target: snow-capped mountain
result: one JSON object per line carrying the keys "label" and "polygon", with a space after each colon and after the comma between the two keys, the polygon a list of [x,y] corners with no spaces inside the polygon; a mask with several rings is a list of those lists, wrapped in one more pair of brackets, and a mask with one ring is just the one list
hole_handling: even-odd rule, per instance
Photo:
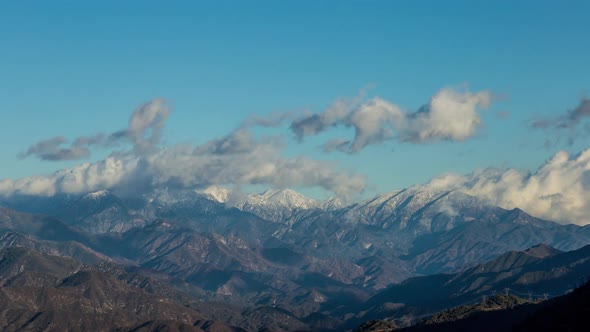
{"label": "snow-capped mountain", "polygon": [[[244,194],[236,195],[236,201],[232,202],[230,206],[240,210],[252,213],[264,219],[271,221],[291,223],[302,216],[312,211],[331,211],[339,209],[346,205],[336,197],[332,197],[324,201],[318,201],[290,189],[269,189],[261,193]],[[221,203],[228,203],[229,197],[234,193],[229,189],[217,186],[212,186],[196,192],[197,195],[201,196],[213,201]]]}
{"label": "snow-capped mountain", "polygon": [[326,211],[332,211],[340,209],[346,206],[346,205],[343,201],[336,197],[329,197],[329,198],[321,202],[319,206],[320,209]]}
{"label": "snow-capped mountain", "polygon": [[344,218],[350,221],[363,223],[385,229],[391,228],[411,230],[420,233],[428,233],[441,230],[449,230],[461,223],[473,220],[483,213],[493,214],[496,208],[477,198],[459,192],[437,191],[423,190],[417,186],[403,190],[389,192],[344,208]]}
{"label": "snow-capped mountain", "polygon": [[292,223],[299,219],[297,216],[303,212],[320,208],[320,203],[295,191],[288,189],[276,190],[270,189],[260,194],[251,194],[246,196],[234,206],[238,209],[252,213],[266,220],[277,222]]}
{"label": "snow-capped mountain", "polygon": [[[223,241],[246,241],[251,246],[292,246],[322,257],[347,257],[343,261],[365,262],[359,269],[388,265],[400,267],[397,272],[375,270],[375,285],[383,286],[412,270],[428,273],[452,270],[508,250],[525,248],[542,241],[562,249],[576,248],[587,243],[589,229],[579,229],[571,225],[563,226],[534,218],[519,210],[509,211],[489,204],[477,198],[458,192],[430,191],[417,187],[387,193],[350,205],[345,205],[335,197],[320,202],[289,189],[270,190],[257,194],[238,194],[221,187],[211,187],[204,190],[165,190],[147,193],[139,198],[119,197],[111,191],[101,191],[83,194],[68,202],[55,213],[51,210],[39,212],[53,215],[68,224],[93,234],[123,233],[136,228],[146,227],[156,221],[164,221],[168,224],[177,224],[194,231],[229,236]],[[29,211],[25,207],[20,209],[27,212],[38,211],[39,206],[48,208],[55,199],[50,197],[31,199],[19,197],[15,203],[37,202]],[[503,243],[504,239],[510,239],[510,246]]]}
{"label": "snow-capped mountain", "polygon": [[226,203],[228,199],[232,192],[230,189],[225,188],[218,186],[211,186],[201,191],[196,192],[200,194],[211,200],[222,203]]}
{"label": "snow-capped mountain", "polygon": [[311,209],[319,207],[319,203],[315,200],[305,196],[291,189],[283,189],[279,190],[269,189],[260,194],[253,194],[249,195],[244,199],[243,204],[258,205],[274,205],[291,209]]}
{"label": "snow-capped mountain", "polygon": [[85,194],[77,200],[73,201],[58,213],[58,217],[68,223],[94,233],[121,232],[129,229],[134,226],[143,224],[142,220],[134,220],[125,203],[118,197],[108,190],[103,190]]}
{"label": "snow-capped mountain", "polygon": [[89,200],[93,200],[97,201],[101,199],[110,195],[110,191],[106,190],[101,190],[99,191],[88,193],[81,198],[82,199]]}

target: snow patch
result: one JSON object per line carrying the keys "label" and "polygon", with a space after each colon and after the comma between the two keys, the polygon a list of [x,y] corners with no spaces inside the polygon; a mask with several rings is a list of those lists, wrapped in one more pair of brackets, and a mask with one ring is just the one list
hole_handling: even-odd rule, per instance
{"label": "snow patch", "polygon": [[111,193],[107,190],[99,190],[101,191],[92,192],[85,195],[85,196],[83,197],[97,200],[107,196]]}

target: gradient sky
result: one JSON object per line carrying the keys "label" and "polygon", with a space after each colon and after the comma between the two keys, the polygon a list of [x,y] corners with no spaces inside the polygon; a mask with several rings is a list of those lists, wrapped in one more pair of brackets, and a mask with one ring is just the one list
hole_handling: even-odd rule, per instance
{"label": "gradient sky", "polygon": [[[336,162],[341,168],[367,175],[368,195],[422,183],[443,172],[465,173],[488,166],[534,170],[558,150],[577,152],[588,147],[587,140],[580,139],[569,145],[564,142],[545,147],[546,132],[531,129],[528,124],[535,116],[557,116],[577,106],[590,87],[590,51],[588,19],[589,1],[248,1],[168,1],[102,1],[93,3],[76,1],[5,1],[0,4],[0,94],[2,102],[0,133],[1,179],[49,173],[82,161],[48,162],[33,158],[19,159],[17,155],[40,140],[62,135],[69,139],[97,132],[113,132],[126,125],[131,112],[139,105],[156,97],[166,98],[174,108],[162,136],[165,144],[184,142],[197,144],[229,133],[251,114],[265,115],[274,112],[320,112],[339,97],[353,97],[369,86],[368,95],[381,97],[414,112],[442,88],[468,86],[471,91],[489,90],[495,95],[491,108],[483,114],[484,127],[466,142],[415,144],[392,141],[370,146],[356,154],[324,153],[318,146],[328,138],[353,133],[344,128],[297,143],[288,130],[283,130],[289,142],[285,156],[305,155],[311,158]],[[97,150],[87,161],[102,159],[109,151]]]}

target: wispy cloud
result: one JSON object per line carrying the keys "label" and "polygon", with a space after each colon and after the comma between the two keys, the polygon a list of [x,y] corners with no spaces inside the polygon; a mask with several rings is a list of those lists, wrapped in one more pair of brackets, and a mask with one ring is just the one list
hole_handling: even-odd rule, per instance
{"label": "wispy cloud", "polygon": [[83,159],[91,156],[91,148],[96,146],[105,147],[110,147],[125,143],[133,145],[135,152],[142,154],[147,153],[154,150],[157,145],[160,141],[165,122],[171,112],[171,108],[161,99],[155,99],[140,106],[131,114],[127,128],[115,132],[110,134],[102,133],[96,134],[92,136],[82,136],[74,139],[72,143],[68,145],[68,141],[64,136],[59,136],[41,141],[31,146],[24,152],[18,155],[19,159],[34,156],[42,160],[51,161],[72,160]]}
{"label": "wispy cloud", "polygon": [[130,117],[127,129],[111,135],[111,139],[115,140],[121,137],[129,139],[133,144],[135,149],[140,153],[145,153],[153,151],[160,140],[165,123],[172,110],[163,99],[155,99],[148,103],[144,104],[135,110]]}
{"label": "wispy cloud", "polygon": [[557,117],[538,117],[530,121],[530,126],[535,129],[540,129],[549,131],[552,136],[546,143],[547,146],[557,142],[564,138],[572,145],[576,138],[590,134],[590,123],[588,120],[590,117],[590,99],[586,98],[582,98],[578,106]]}
{"label": "wispy cloud", "polygon": [[69,160],[75,160],[89,157],[91,153],[89,147],[104,139],[104,136],[100,135],[92,137],[78,137],[69,147],[63,147],[68,141],[65,137],[61,136],[54,137],[46,140],[43,140],[31,146],[24,152],[19,154],[18,157],[22,159],[31,156],[36,156],[41,159],[50,161]]}

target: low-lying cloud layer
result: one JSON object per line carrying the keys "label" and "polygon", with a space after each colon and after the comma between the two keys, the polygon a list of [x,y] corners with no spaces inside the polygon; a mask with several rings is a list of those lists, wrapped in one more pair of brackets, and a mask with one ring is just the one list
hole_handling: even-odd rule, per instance
{"label": "low-lying cloud layer", "polygon": [[[29,195],[52,195],[58,193],[78,193],[106,189],[113,189],[123,193],[141,194],[156,188],[178,189],[206,187],[212,185],[238,186],[252,184],[260,184],[278,188],[291,186],[308,187],[319,187],[343,197],[349,197],[364,190],[366,181],[363,176],[339,170],[331,164],[302,157],[294,158],[285,158],[281,155],[283,144],[278,137],[267,137],[256,139],[247,128],[241,128],[227,135],[200,145],[178,145],[160,148],[159,143],[166,119],[172,110],[161,100],[157,99],[140,107],[132,113],[127,128],[111,134],[98,134],[94,136],[77,138],[70,146],[64,147],[65,138],[59,137],[40,142],[29,148],[23,156],[36,156],[44,160],[76,159],[89,156],[91,146],[114,147],[121,148],[103,160],[93,163],[86,163],[45,176],[29,177],[17,180],[0,180],[0,195],[24,194]],[[130,149],[124,150],[124,144],[130,145]]]}
{"label": "low-lying cloud layer", "polygon": [[230,141],[235,141],[228,145],[215,141],[199,146],[180,145],[162,149],[152,154],[140,157],[130,154],[114,154],[103,160],[93,163],[86,163],[72,168],[61,170],[51,175],[31,177],[15,180],[0,180],[0,195],[22,194],[29,195],[53,195],[57,193],[76,193],[107,189],[111,189],[130,194],[140,194],[156,188],[180,189],[191,188],[201,188],[213,185],[235,185],[262,184],[279,188],[293,186],[313,187],[317,186],[345,197],[362,191],[366,185],[364,177],[335,169],[334,165],[301,157],[286,160],[280,156],[280,146],[271,141],[267,142],[256,142],[248,133],[238,133],[243,137],[226,137]]}
{"label": "low-lying cloud layer", "polygon": [[329,141],[324,144],[324,150],[328,151],[337,150],[354,153],[369,145],[380,144],[389,140],[396,139],[400,141],[423,144],[441,141],[463,141],[473,136],[482,123],[479,110],[487,108],[491,104],[492,96],[489,91],[482,91],[474,93],[467,91],[458,91],[451,88],[445,88],[436,93],[428,103],[415,112],[406,112],[396,105],[381,98],[372,98],[364,102],[359,98],[350,101],[344,100],[339,100],[323,112],[307,115],[291,122],[290,128],[300,142],[306,137],[316,135],[333,127],[342,126],[354,129],[355,135],[353,139],[338,139]]}
{"label": "low-lying cloud layer", "polygon": [[509,209],[518,207],[535,216],[549,220],[567,223],[575,223],[583,225],[590,223],[590,148],[576,155],[571,155],[564,151],[558,152],[535,172],[531,173],[526,173],[513,169],[484,169],[465,176],[453,174],[446,174],[432,180],[423,187],[427,189],[438,190],[458,190],[477,197],[483,198],[493,204]]}

